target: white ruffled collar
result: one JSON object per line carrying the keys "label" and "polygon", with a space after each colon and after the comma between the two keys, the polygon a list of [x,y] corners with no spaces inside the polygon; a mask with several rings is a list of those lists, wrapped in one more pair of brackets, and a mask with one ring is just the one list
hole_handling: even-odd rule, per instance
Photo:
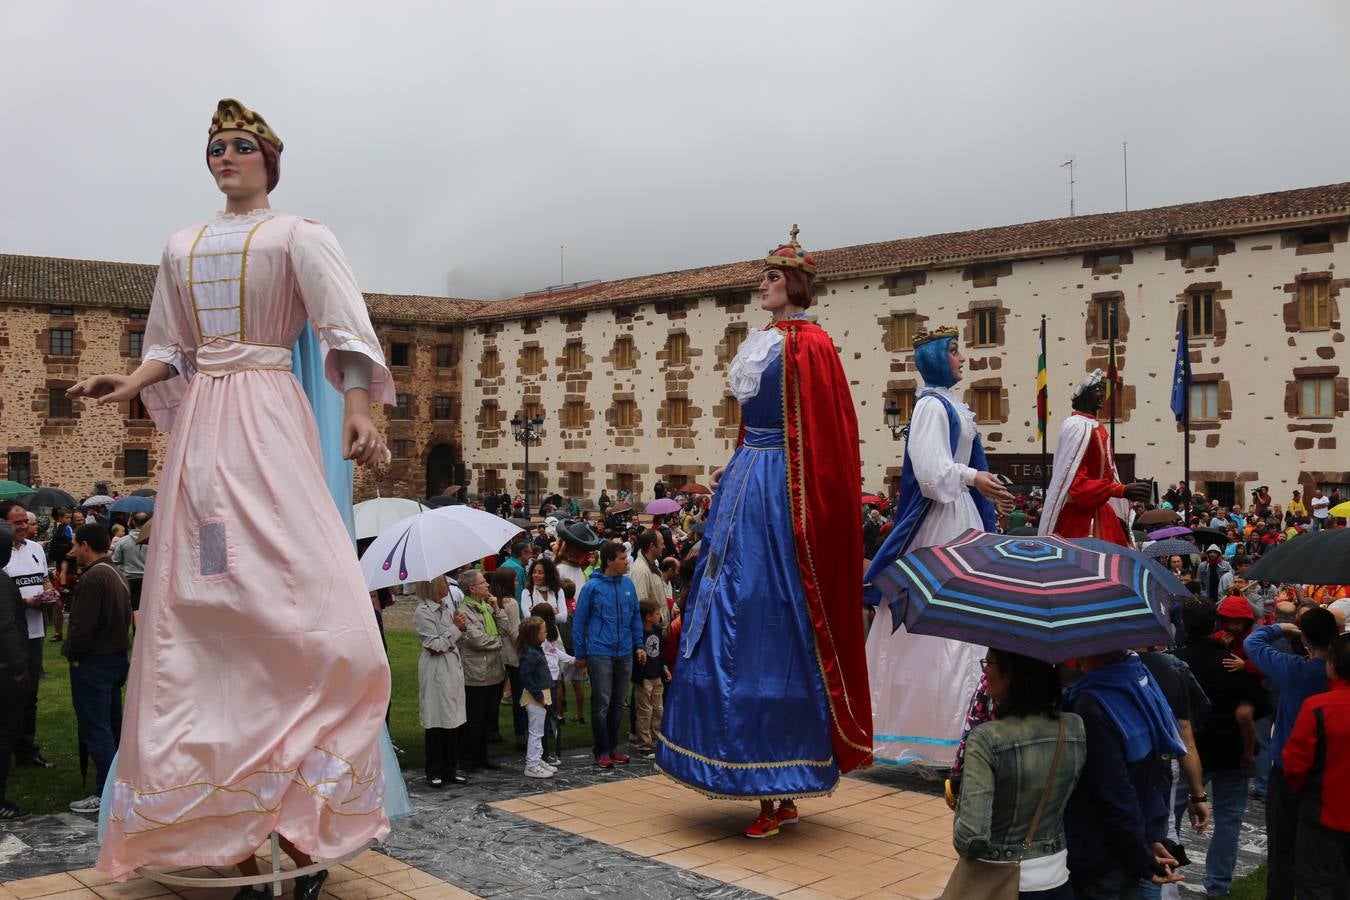
{"label": "white ruffled collar", "polygon": [[924,394],[933,394],[941,396],[951,404],[962,418],[973,429],[976,423],[974,411],[968,405],[957,393],[950,388],[937,386],[925,383],[920,392],[920,397]]}
{"label": "white ruffled collar", "polygon": [[778,355],[784,339],[782,330],[774,328],[749,332],[743,340],[729,369],[728,379],[730,388],[737,401],[744,404],[757,395],[763,373]]}
{"label": "white ruffled collar", "polygon": [[261,207],[242,214],[236,214],[218,210],[213,220],[243,222],[252,222],[261,221],[277,214],[275,209],[268,207]]}

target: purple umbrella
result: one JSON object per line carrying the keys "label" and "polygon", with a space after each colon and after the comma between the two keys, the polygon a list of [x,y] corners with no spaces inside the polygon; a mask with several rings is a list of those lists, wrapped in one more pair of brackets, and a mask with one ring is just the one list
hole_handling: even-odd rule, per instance
{"label": "purple umbrella", "polygon": [[1146,535],[1149,540],[1161,540],[1169,538],[1176,538],[1192,534],[1192,530],[1184,526],[1173,526],[1150,532]]}
{"label": "purple umbrella", "polygon": [[660,498],[645,504],[643,512],[650,515],[661,515],[673,513],[679,511],[681,507],[679,503],[673,499],[669,498]]}

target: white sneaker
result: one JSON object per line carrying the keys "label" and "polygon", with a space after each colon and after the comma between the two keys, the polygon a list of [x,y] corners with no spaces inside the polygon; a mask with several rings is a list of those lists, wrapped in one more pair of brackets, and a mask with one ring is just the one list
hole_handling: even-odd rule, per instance
{"label": "white sneaker", "polygon": [[553,765],[546,762],[541,762],[539,767],[548,771],[552,776],[558,772],[558,767]]}
{"label": "white sneaker", "polygon": [[545,779],[553,777],[553,772],[542,766],[529,767],[525,768],[523,775],[528,778]]}
{"label": "white sneaker", "polygon": [[92,795],[81,800],[75,801],[69,804],[70,811],[77,813],[99,813],[101,806],[101,798],[97,795]]}

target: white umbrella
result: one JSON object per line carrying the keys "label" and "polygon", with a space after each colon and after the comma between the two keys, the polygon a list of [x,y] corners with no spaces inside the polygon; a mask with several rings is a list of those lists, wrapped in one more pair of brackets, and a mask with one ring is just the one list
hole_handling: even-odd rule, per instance
{"label": "white umbrella", "polygon": [[426,508],[423,504],[410,499],[377,497],[357,504],[353,507],[355,528],[355,535],[357,539],[373,538],[398,522],[416,514]]}
{"label": "white umbrella", "polygon": [[84,509],[95,506],[109,506],[114,502],[114,498],[106,495],[96,495],[85,499],[81,505]]}
{"label": "white umbrella", "polygon": [[369,591],[404,583],[429,580],[448,571],[495,553],[523,529],[491,513],[465,506],[453,506],[421,512],[398,522],[380,534],[361,557],[361,567]]}

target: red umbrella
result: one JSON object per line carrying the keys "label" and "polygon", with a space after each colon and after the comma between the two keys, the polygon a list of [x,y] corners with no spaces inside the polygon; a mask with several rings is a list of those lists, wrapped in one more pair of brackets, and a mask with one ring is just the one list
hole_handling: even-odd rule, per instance
{"label": "red umbrella", "polygon": [[872,494],[864,494],[861,498],[861,502],[863,505],[884,504],[887,502],[885,498]]}
{"label": "red umbrella", "polygon": [[688,483],[678,489],[678,493],[693,494],[700,494],[707,495],[711,493],[710,489],[702,485],[695,483]]}

